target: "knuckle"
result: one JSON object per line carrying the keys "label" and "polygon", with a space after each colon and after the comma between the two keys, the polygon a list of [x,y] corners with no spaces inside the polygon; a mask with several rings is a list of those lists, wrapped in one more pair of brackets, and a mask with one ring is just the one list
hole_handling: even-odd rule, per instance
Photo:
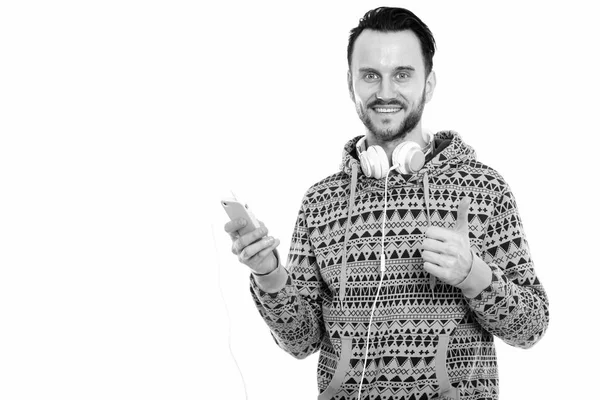
{"label": "knuckle", "polygon": [[251,247],[249,246],[246,247],[240,250],[240,256],[246,259],[250,258],[251,251]]}
{"label": "knuckle", "polygon": [[244,238],[248,245],[257,241],[261,237],[260,232],[260,228],[259,228],[245,235]]}
{"label": "knuckle", "polygon": [[238,249],[238,250],[244,247],[243,242],[242,236],[238,237],[233,243],[236,249]]}
{"label": "knuckle", "polygon": [[264,235],[263,236],[262,229],[260,228],[251,233],[252,241],[256,241],[261,239]]}
{"label": "knuckle", "polygon": [[233,250],[237,253],[240,253],[240,251],[243,247],[241,245],[240,241],[238,240],[234,242],[232,246]]}

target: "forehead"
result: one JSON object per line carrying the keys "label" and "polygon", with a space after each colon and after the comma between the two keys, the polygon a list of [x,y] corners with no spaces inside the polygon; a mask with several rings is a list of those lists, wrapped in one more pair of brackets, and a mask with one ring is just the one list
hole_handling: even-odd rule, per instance
{"label": "forehead", "polygon": [[382,32],[365,29],[358,37],[355,42],[352,57],[352,70],[358,70],[359,68],[368,67],[378,69],[393,69],[399,66],[412,66],[418,71],[424,71],[424,64],[419,39],[412,31],[408,30],[396,32]]}

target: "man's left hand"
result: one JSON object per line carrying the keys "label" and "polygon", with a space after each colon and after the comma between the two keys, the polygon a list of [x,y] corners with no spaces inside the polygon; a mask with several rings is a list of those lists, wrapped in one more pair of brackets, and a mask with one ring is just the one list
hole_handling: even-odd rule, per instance
{"label": "man's left hand", "polygon": [[426,237],[423,242],[422,258],[424,259],[424,269],[444,282],[454,286],[460,284],[469,274],[473,261],[470,247],[468,221],[467,217],[470,203],[470,198],[464,197],[461,201],[458,208],[456,225],[453,229],[449,229],[437,227],[429,227],[425,233]]}

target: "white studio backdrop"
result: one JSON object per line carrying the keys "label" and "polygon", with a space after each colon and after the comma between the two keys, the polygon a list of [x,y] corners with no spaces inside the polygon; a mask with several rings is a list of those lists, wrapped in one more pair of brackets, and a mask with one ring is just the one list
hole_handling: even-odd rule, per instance
{"label": "white studio backdrop", "polygon": [[280,252],[285,259],[301,197],[311,184],[338,170],[343,143],[364,131],[348,95],[346,83],[346,49],[348,33],[367,10],[382,5],[405,6],[420,16],[433,31],[438,48],[434,61],[438,87],[424,114],[424,125],[433,130],[454,129],[476,149],[480,160],[498,170],[508,181],[516,197],[539,276],[550,296],[551,323],[545,338],[530,350],[514,349],[497,340],[502,399],[577,398],[594,396],[594,361],[599,355],[592,340],[597,272],[597,224],[594,151],[597,146],[598,60],[593,40],[599,33],[592,7],[586,2],[449,2],[437,1],[251,2],[127,1],[36,1],[3,2],[0,7],[0,399],[244,399],[244,385],[228,346],[233,350],[251,400],[316,399],[316,354],[300,362],[277,347],[251,301],[247,271],[230,252],[219,200],[234,191],[282,242]]}

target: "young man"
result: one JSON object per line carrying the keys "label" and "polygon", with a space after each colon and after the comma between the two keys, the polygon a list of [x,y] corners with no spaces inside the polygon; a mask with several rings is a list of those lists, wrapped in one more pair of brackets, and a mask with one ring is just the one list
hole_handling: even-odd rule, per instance
{"label": "young man", "polygon": [[548,325],[548,299],[535,273],[513,195],[500,174],[476,160],[474,150],[463,142],[458,134],[450,131],[429,135],[422,130],[421,115],[425,104],[431,99],[437,81],[432,67],[435,43],[429,28],[407,9],[379,8],[368,12],[351,33],[348,46],[348,85],[356,110],[366,129],[366,135],[353,138],[345,145],[342,170],[313,185],[305,194],[294,231],[287,267],[280,265],[275,248],[280,242],[269,236],[265,227],[240,237],[241,221],[231,221],[224,227],[234,240],[232,250],[251,270],[251,290],[260,314],[269,326],[278,345],[299,359],[320,350],[318,369],[319,399],[427,399],[431,398],[498,399],[498,379],[493,339],[494,335],[512,345],[528,349],[542,337]]}

